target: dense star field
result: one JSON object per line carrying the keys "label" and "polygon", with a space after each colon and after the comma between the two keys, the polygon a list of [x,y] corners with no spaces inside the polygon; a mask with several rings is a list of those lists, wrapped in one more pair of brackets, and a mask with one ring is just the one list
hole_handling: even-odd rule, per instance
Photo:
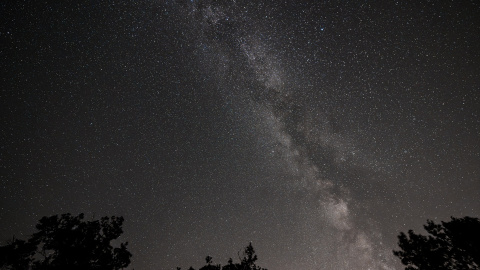
{"label": "dense star field", "polygon": [[116,215],[125,217],[123,241],[128,241],[134,269],[170,269],[202,266],[206,255],[213,256],[213,262],[224,264],[251,241],[259,257],[258,265],[272,270],[311,269],[403,269],[391,251],[396,248],[398,232],[413,229],[419,232],[428,218],[438,222],[453,216],[480,216],[480,3],[476,1],[403,1],[383,0],[361,1],[282,1],[147,0],[139,1],[6,1],[0,3],[1,126],[0,149],[0,246],[13,236],[27,239],[40,217],[64,213],[85,213],[88,218]]}

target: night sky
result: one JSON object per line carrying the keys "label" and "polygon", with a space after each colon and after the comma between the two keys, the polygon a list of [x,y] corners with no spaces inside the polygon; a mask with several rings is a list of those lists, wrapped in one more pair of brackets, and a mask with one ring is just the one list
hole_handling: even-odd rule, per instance
{"label": "night sky", "polygon": [[418,1],[371,0],[355,1],[268,1],[160,0],[156,1],[1,1],[0,6],[1,124],[0,147],[0,245],[13,236],[25,239],[35,231],[34,225],[43,216],[65,213],[85,213],[88,219],[114,215],[125,217],[123,241],[128,241],[134,269],[164,269],[201,267],[207,254],[213,257],[213,262],[224,264],[251,241],[259,257],[258,264],[271,270],[312,269],[403,269],[393,254],[399,232],[413,229],[420,233],[428,218],[438,222],[451,217],[480,216],[480,2],[472,0]]}

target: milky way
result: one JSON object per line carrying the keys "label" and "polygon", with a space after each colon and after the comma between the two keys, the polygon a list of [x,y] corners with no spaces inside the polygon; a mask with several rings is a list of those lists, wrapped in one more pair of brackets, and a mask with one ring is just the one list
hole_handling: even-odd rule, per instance
{"label": "milky way", "polygon": [[22,239],[33,232],[35,222],[44,215],[85,212],[88,216],[121,215],[125,217],[123,241],[128,239],[135,269],[199,268],[209,254],[215,263],[225,264],[230,256],[235,260],[240,249],[252,241],[259,257],[258,264],[269,269],[403,269],[393,254],[399,231],[420,230],[426,219],[446,220],[451,216],[480,216],[480,143],[480,44],[479,5],[473,1],[428,2],[375,1],[348,3],[337,1],[210,1],[194,0],[124,3],[113,1],[94,3],[5,4],[0,37],[6,46],[2,51],[2,111],[0,217],[2,242],[14,235]]}
{"label": "milky way", "polygon": [[[322,108],[314,109],[309,108],[295,97],[302,90],[294,85],[285,85],[286,75],[283,66],[289,64],[288,60],[282,61],[283,57],[277,55],[271,48],[267,41],[263,40],[265,36],[273,36],[269,31],[263,32],[257,20],[250,26],[242,25],[242,21],[252,21],[247,14],[248,10],[243,10],[235,5],[225,8],[219,5],[198,5],[192,4],[189,11],[201,26],[195,30],[200,32],[199,41],[200,51],[206,47],[214,49],[214,54],[221,57],[212,61],[219,69],[219,77],[232,77],[240,73],[242,78],[231,83],[219,79],[219,87],[226,90],[237,89],[239,96],[248,95],[254,102],[253,106],[241,110],[253,110],[257,104],[258,121],[267,134],[265,140],[274,146],[271,151],[276,153],[289,169],[288,174],[291,181],[300,183],[287,183],[290,189],[301,189],[308,196],[312,196],[319,202],[308,211],[318,212],[317,216],[301,222],[303,226],[314,227],[313,232],[321,239],[325,233],[333,238],[334,243],[325,247],[325,243],[319,244],[330,257],[308,258],[309,263],[322,268],[349,269],[353,268],[390,269],[386,261],[387,252],[381,244],[374,245],[370,238],[375,236],[375,229],[367,233],[357,229],[352,219],[349,207],[352,199],[347,188],[334,192],[336,178],[331,180],[318,169],[325,164],[320,164],[311,156],[316,153],[336,167],[348,159],[355,159],[358,152],[354,146],[344,141],[343,136],[336,134],[322,116]],[[321,221],[329,223],[327,228],[316,228]],[[199,65],[205,65],[206,60],[200,59]],[[245,87],[245,84],[252,84],[251,88]],[[316,91],[322,91],[320,85]]]}

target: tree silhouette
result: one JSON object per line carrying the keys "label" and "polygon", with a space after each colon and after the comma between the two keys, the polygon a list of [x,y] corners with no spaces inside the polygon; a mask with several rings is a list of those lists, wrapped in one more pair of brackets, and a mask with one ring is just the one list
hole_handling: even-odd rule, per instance
{"label": "tree silhouette", "polygon": [[405,270],[424,269],[449,270],[480,269],[480,219],[471,217],[457,218],[451,217],[451,221],[447,222],[441,222],[441,224],[436,224],[429,219],[424,227],[430,235],[426,236],[416,234],[411,230],[408,231],[408,236],[402,232],[398,235],[400,251],[393,251],[394,255],[401,259],[401,262],[406,266]]}
{"label": "tree silhouette", "polygon": [[[220,264],[216,265],[212,265],[212,257],[208,255],[205,259],[207,265],[203,266],[198,270],[257,270],[268,270],[255,265],[255,263],[258,259],[254,249],[250,242],[249,245],[244,248],[243,255],[242,259],[239,255],[240,263],[233,263],[232,257],[228,260],[228,264],[222,267]],[[192,266],[187,270],[195,270]]]}
{"label": "tree silhouette", "polygon": [[228,261],[228,264],[222,267],[222,270],[234,270],[238,269],[237,266],[238,265],[233,264],[233,261],[231,257]]}
{"label": "tree silhouette", "polygon": [[35,245],[26,241],[13,238],[13,240],[8,245],[0,247],[0,267],[10,269],[29,269],[29,267],[32,262],[32,257],[35,253],[36,249]]}
{"label": "tree silhouette", "polygon": [[250,242],[248,246],[246,247],[245,247],[243,255],[244,255],[243,259],[241,260],[241,264],[242,268],[240,269],[252,270],[257,269],[257,265],[256,267],[255,263],[258,259],[254,249],[251,242]]}
{"label": "tree silhouette", "polygon": [[104,217],[99,220],[89,221],[83,221],[84,215],[73,216],[69,214],[62,214],[60,217],[56,215],[49,217],[43,217],[36,226],[37,230],[28,241],[14,239],[10,244],[0,247],[0,267],[8,269],[51,269],[55,270],[66,269],[78,270],[82,269],[111,270],[123,269],[129,265],[131,254],[127,249],[127,243],[120,243],[120,247],[113,248],[110,242],[116,239],[123,233],[122,226],[124,220],[123,217]]}
{"label": "tree silhouette", "polygon": [[199,269],[202,270],[220,270],[220,265],[212,265],[212,259],[214,259],[210,256],[206,256],[205,260],[207,264],[208,265],[206,265]]}

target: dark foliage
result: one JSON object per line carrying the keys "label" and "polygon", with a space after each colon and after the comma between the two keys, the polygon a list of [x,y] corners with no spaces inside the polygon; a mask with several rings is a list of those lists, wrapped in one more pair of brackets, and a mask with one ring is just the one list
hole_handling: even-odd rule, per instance
{"label": "dark foliage", "polygon": [[32,262],[32,257],[35,253],[36,247],[34,244],[21,240],[13,238],[12,242],[5,246],[0,246],[0,265],[2,268],[13,269],[29,269],[29,267]]}
{"label": "dark foliage", "polygon": [[[210,255],[205,258],[207,264],[199,269],[200,270],[257,270],[268,270],[260,267],[255,264],[258,259],[254,249],[251,243],[243,250],[243,258],[239,256],[240,263],[233,263],[232,257],[228,260],[228,264],[223,266],[223,268],[220,264],[212,265],[213,259]],[[192,266],[187,270],[195,270]]]}
{"label": "dark foliage", "polygon": [[206,265],[199,269],[202,270],[220,270],[221,266],[219,265],[212,265],[212,259],[214,259],[210,256],[207,256],[205,259],[205,260],[207,264],[208,265]]}
{"label": "dark foliage", "polygon": [[452,217],[450,222],[441,222],[441,224],[436,224],[432,221],[428,220],[424,228],[431,235],[425,236],[416,234],[410,229],[407,235],[402,232],[398,237],[401,250],[393,252],[395,256],[399,257],[404,265],[406,265],[406,270],[428,270],[432,269],[441,270],[449,270],[480,269],[480,219],[471,217],[457,218]]}
{"label": "dark foliage", "polygon": [[110,270],[123,269],[129,265],[131,254],[127,249],[127,243],[122,243],[116,248],[111,247],[111,241],[116,239],[123,233],[122,226],[124,220],[123,217],[104,217],[99,220],[91,221],[83,221],[84,215],[73,216],[69,214],[64,214],[60,216],[43,217],[36,226],[37,230],[28,241],[14,239],[10,244],[0,247],[0,266],[4,269],[22,269],[35,270],[39,269],[58,270],[62,269],[83,270]]}

